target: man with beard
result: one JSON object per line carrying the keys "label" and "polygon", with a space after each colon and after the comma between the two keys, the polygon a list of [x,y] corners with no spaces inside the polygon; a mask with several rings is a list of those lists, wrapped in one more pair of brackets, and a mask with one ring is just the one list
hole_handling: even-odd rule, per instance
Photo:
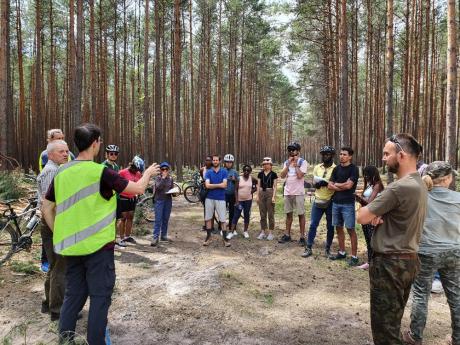
{"label": "man with beard", "polygon": [[286,178],[284,186],[284,209],[286,216],[286,229],[284,235],[279,239],[278,243],[286,243],[291,242],[291,228],[293,220],[293,213],[296,212],[299,219],[300,235],[299,244],[305,246],[305,198],[304,177],[307,172],[308,166],[307,161],[299,156],[301,147],[297,142],[292,142],[286,147],[290,158],[284,162],[283,169],[280,173],[280,178]]}
{"label": "man with beard", "polygon": [[208,191],[205,201],[205,218],[207,235],[203,245],[208,246],[211,241],[212,224],[215,212],[217,213],[217,217],[222,229],[223,240],[225,247],[229,247],[231,243],[227,240],[226,221],[226,210],[225,193],[227,186],[227,181],[228,177],[227,172],[225,169],[220,168],[220,157],[215,154],[212,158],[213,167],[207,171],[204,177],[205,181],[205,186]]}
{"label": "man with beard", "polygon": [[337,254],[329,257],[332,260],[340,260],[346,258],[345,245],[345,238],[344,227],[346,228],[350,237],[352,255],[349,262],[349,266],[357,266],[359,262],[357,256],[357,247],[358,243],[355,228],[355,198],[354,194],[359,177],[359,169],[352,163],[353,151],[351,147],[342,147],[340,151],[340,164],[333,171],[328,186],[330,190],[335,191],[333,198],[332,213],[332,223],[336,228],[339,245],[339,250]]}
{"label": "man with beard", "polygon": [[410,291],[411,287],[419,268],[419,262],[417,254],[421,234],[425,217],[427,201],[427,190],[416,168],[417,160],[422,149],[419,143],[410,134],[402,133],[392,136],[387,140],[383,150],[383,160],[389,171],[397,175],[398,180],[392,183],[377,197],[368,205],[359,210],[357,220],[361,224],[371,224],[376,226],[372,239],[373,257],[369,267],[370,285],[371,327],[375,345],[390,345],[403,344],[400,333],[401,321]]}
{"label": "man with beard", "polygon": [[326,214],[327,230],[327,236],[325,250],[326,256],[330,257],[330,249],[334,235],[334,228],[332,225],[332,199],[334,191],[328,189],[328,182],[331,176],[332,172],[336,166],[333,161],[333,158],[335,154],[335,149],[330,146],[325,146],[320,149],[320,153],[322,156],[322,163],[315,166],[313,171],[315,192],[315,199],[311,209],[311,218],[306,247],[302,257],[308,257],[312,255],[312,248],[316,235],[317,229],[323,215]]}

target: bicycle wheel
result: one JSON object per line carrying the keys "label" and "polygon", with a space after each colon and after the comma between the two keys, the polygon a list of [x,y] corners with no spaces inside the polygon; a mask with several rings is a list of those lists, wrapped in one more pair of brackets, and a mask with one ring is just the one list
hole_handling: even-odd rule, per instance
{"label": "bicycle wheel", "polygon": [[14,248],[18,240],[18,236],[15,230],[9,222],[2,225],[0,232],[0,266],[5,262],[10,259],[10,258],[14,253]]}
{"label": "bicycle wheel", "polygon": [[197,203],[200,201],[199,194],[199,188],[195,186],[188,186],[184,191],[184,196],[187,201],[191,203]]}
{"label": "bicycle wheel", "polygon": [[182,189],[180,185],[178,183],[174,182],[173,183],[173,188],[178,188],[179,191],[180,192],[172,195],[174,197],[180,196],[178,195],[182,194]]}
{"label": "bicycle wheel", "polygon": [[155,220],[154,205],[153,196],[149,196],[141,200],[138,205],[141,209],[142,215],[146,221],[150,222],[154,222]]}

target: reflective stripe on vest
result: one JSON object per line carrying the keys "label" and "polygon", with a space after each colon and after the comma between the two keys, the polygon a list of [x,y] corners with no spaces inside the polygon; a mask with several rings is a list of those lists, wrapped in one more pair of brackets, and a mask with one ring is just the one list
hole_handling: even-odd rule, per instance
{"label": "reflective stripe on vest", "polygon": [[104,166],[90,161],[81,161],[75,160],[60,167],[54,181],[54,185],[56,200],[56,215],[53,239],[54,249],[56,253],[66,256],[88,255],[97,251],[106,244],[115,240],[116,198],[104,199],[100,193],[100,182]]}

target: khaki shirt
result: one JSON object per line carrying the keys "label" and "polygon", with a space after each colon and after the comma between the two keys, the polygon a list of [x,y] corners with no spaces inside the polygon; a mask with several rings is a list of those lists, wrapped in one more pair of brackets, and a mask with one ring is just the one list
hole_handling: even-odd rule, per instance
{"label": "khaki shirt", "polygon": [[386,189],[367,206],[370,212],[383,218],[383,224],[378,225],[373,234],[371,245],[374,251],[378,253],[417,253],[421,235],[425,218],[427,203],[427,189],[419,174],[415,172],[390,184]]}
{"label": "khaki shirt", "polygon": [[[331,176],[332,172],[336,166],[334,163],[328,168],[325,168],[323,163],[322,163],[315,166],[313,172],[313,176],[318,176],[324,178],[329,181],[329,180]],[[315,197],[319,199],[326,200],[330,200],[334,194],[334,190],[330,190],[327,186],[325,186],[315,190]]]}

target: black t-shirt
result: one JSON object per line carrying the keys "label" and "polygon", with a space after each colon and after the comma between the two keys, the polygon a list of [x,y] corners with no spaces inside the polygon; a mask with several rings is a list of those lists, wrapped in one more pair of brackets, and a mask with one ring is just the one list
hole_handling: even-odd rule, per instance
{"label": "black t-shirt", "polygon": [[258,179],[260,180],[261,184],[260,183],[262,190],[266,190],[268,188],[273,188],[274,181],[278,178],[278,176],[275,172],[271,171],[267,174],[264,173],[264,171],[260,171],[258,175]]}
{"label": "black t-shirt", "polygon": [[[100,191],[101,196],[107,200],[108,200],[114,195],[113,191],[120,193],[128,186],[129,181],[122,177],[114,170],[105,167],[101,176]],[[53,179],[46,194],[45,198],[52,202],[56,202],[55,196],[54,183],[54,179]]]}
{"label": "black t-shirt", "polygon": [[332,182],[341,183],[345,183],[349,179],[353,182],[353,186],[351,189],[343,191],[335,191],[333,198],[333,202],[341,204],[351,204],[355,202],[355,198],[354,195],[359,177],[359,171],[358,167],[353,164],[349,164],[351,165],[345,166],[337,165],[332,172],[330,180]]}

